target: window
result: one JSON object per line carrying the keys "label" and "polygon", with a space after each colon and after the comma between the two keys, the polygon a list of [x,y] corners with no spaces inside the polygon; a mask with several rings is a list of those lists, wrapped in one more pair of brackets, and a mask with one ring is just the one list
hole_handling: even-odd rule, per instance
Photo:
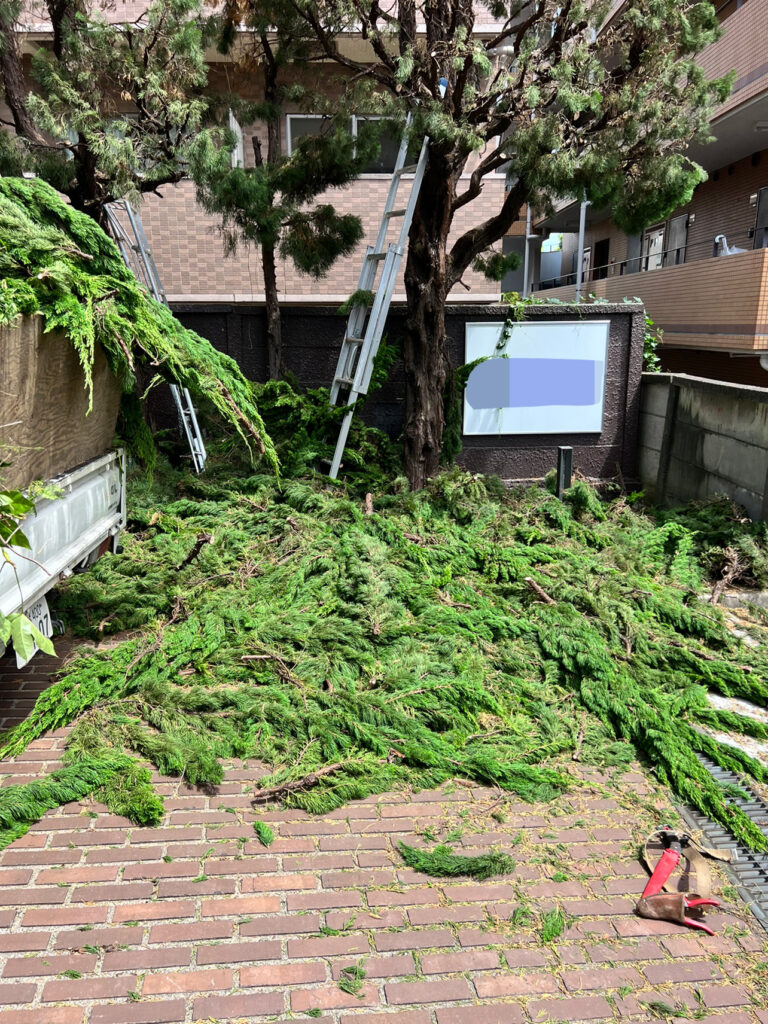
{"label": "window", "polygon": [[[305,136],[320,134],[330,118],[316,115],[288,114],[286,120],[287,125],[286,138],[287,154],[291,154],[296,143]],[[381,130],[379,154],[363,169],[362,174],[391,174],[394,170],[400,146],[400,139],[385,127]],[[353,137],[357,137],[359,125],[369,121],[379,121],[384,119],[375,115],[353,115],[350,119],[349,129]],[[406,163],[415,163],[419,153],[409,152]]]}
{"label": "window", "polygon": [[228,126],[235,136],[236,142],[231,154],[231,166],[233,169],[239,167],[244,167],[244,141],[242,128],[230,108],[228,116]]}
{"label": "window", "polygon": [[643,246],[643,270],[647,271],[656,269],[662,267],[665,230],[665,225],[660,225],[647,230],[644,237]]}

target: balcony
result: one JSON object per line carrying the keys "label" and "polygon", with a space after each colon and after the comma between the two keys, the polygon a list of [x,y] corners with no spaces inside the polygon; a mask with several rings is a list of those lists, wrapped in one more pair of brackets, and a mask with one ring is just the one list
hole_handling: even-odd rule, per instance
{"label": "balcony", "polygon": [[[664,343],[678,347],[700,348],[724,351],[755,352],[768,350],[768,248],[638,273],[585,282],[582,293],[618,303],[625,298],[639,297],[645,304],[648,314],[664,332]],[[565,301],[574,299],[574,285],[535,292],[539,298],[555,298]]]}
{"label": "balcony", "polygon": [[766,8],[763,0],[749,0],[735,10],[723,21],[723,36],[704,50],[699,58],[699,63],[710,78],[720,77],[735,69],[737,75],[731,95],[716,111],[715,120],[764,92],[768,91],[768,51],[766,47]]}

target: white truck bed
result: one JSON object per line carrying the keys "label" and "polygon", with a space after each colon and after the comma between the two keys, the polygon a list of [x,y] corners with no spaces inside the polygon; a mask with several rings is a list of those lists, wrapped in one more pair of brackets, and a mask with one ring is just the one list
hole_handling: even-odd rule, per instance
{"label": "white truck bed", "polygon": [[125,468],[124,451],[118,450],[93,460],[50,481],[63,493],[56,499],[42,499],[36,502],[36,511],[28,516],[22,524],[22,531],[30,543],[30,549],[13,548],[14,565],[0,563],[0,611],[5,615],[30,608],[63,578],[95,561],[110,545],[114,551],[120,531],[125,525]]}

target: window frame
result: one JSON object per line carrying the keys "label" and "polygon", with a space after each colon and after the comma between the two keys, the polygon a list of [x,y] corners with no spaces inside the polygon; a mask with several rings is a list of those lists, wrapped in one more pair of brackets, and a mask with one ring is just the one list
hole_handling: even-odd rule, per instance
{"label": "window frame", "polygon": [[[291,129],[291,118],[306,120],[322,120],[327,119],[328,115],[320,114],[286,113],[285,117],[286,125],[285,129],[286,155],[291,157],[293,149],[293,137]],[[384,115],[368,114],[350,114],[349,118],[350,124],[350,132],[353,138],[357,139],[358,129],[358,120],[367,121],[380,120],[388,120]],[[389,171],[374,171],[361,173],[360,177],[367,179],[387,179],[391,178],[395,167]],[[406,179],[413,177],[413,172],[401,176]]]}

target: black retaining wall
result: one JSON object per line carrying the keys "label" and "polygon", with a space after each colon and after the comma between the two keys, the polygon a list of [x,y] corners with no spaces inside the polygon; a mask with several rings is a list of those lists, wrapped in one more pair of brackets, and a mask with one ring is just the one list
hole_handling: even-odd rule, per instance
{"label": "black retaining wall", "polygon": [[[611,321],[605,396],[603,428],[600,434],[582,434],[466,437],[459,462],[469,470],[497,474],[506,479],[529,479],[543,476],[555,463],[558,444],[574,447],[574,467],[592,477],[614,477],[619,469],[625,478],[637,478],[638,423],[644,328],[643,308],[634,304],[571,306],[532,306],[527,308],[527,320],[607,319]],[[330,386],[346,321],[332,308],[293,307],[282,309],[285,364],[305,387]],[[236,360],[249,379],[263,381],[266,377],[265,327],[263,306],[223,305],[213,306],[173,305],[177,318]],[[405,384],[401,362],[395,363],[389,381],[369,399],[364,412],[365,420],[396,437],[401,429]],[[508,307],[491,305],[449,305],[446,315],[450,357],[457,367],[464,360],[464,330],[466,322],[503,321],[508,313]],[[387,321],[387,338],[393,343],[402,329],[405,310],[394,306]]]}

